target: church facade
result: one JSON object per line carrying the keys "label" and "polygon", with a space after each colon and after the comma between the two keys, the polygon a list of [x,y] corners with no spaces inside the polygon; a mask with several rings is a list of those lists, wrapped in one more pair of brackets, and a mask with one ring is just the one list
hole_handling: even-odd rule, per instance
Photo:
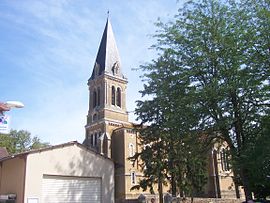
{"label": "church facade", "polygon": [[[152,199],[153,196],[140,190],[131,190],[131,187],[136,185],[143,175],[139,167],[138,163],[133,164],[127,159],[140,150],[138,135],[134,129],[133,124],[128,121],[128,115],[126,107],[126,90],[128,81],[122,72],[122,68],[119,54],[110,21],[107,19],[106,25],[102,36],[92,74],[88,80],[89,98],[89,108],[87,116],[87,123],[85,127],[86,132],[86,136],[83,144],[100,154],[113,160],[115,167],[115,203],[126,202],[132,199],[137,199],[142,193]],[[227,146],[214,145],[208,155],[208,162],[209,172],[208,182],[205,188],[205,197],[230,198],[236,198],[236,193],[237,189],[234,184],[232,178],[232,173],[227,166],[226,160],[222,154],[222,150]]]}

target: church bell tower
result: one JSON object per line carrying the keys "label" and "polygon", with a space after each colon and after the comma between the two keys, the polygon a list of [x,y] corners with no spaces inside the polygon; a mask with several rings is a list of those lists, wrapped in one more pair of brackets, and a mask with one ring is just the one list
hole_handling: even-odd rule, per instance
{"label": "church bell tower", "polygon": [[121,62],[120,59],[112,28],[110,21],[108,18],[106,24],[99,47],[92,74],[88,81],[89,97],[89,108],[87,118],[87,123],[85,127],[86,131],[86,136],[84,142],[85,145],[106,156],[111,157],[111,137],[113,130],[124,125],[124,124],[128,122],[128,115],[126,109],[126,94],[127,78],[125,78],[122,72]]}

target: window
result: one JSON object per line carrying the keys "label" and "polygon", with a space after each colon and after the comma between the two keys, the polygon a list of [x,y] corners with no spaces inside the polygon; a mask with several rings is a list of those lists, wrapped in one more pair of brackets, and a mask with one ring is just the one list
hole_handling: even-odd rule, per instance
{"label": "window", "polygon": [[93,93],[93,108],[95,108],[97,104],[97,93],[95,90]]}
{"label": "window", "polygon": [[92,147],[93,144],[93,134],[91,134],[90,137],[90,143]]}
{"label": "window", "polygon": [[111,100],[112,105],[115,105],[115,88],[116,87],[112,86],[112,98],[111,96],[112,102]]}
{"label": "window", "polygon": [[101,98],[100,92],[100,88],[98,86],[97,95],[97,105],[100,106],[100,96]]}
{"label": "window", "polygon": [[223,171],[229,171],[229,155],[227,150],[223,148],[220,153],[221,165],[221,167]]}
{"label": "window", "polygon": [[116,102],[117,106],[121,107],[121,90],[118,86],[117,91],[117,95],[116,100],[117,98]]}
{"label": "window", "polygon": [[134,146],[131,142],[129,145],[129,157],[133,157],[135,153]]}
{"label": "window", "polygon": [[136,174],[133,170],[133,172],[131,172],[131,184],[134,184],[132,185],[136,184]]}
{"label": "window", "polygon": [[117,75],[119,71],[119,62],[117,62],[119,61],[115,62],[112,68],[112,73],[113,75]]}
{"label": "window", "polygon": [[97,120],[97,116],[96,112],[93,116],[93,121],[96,121]]}
{"label": "window", "polygon": [[102,148],[104,156],[106,156],[107,158],[108,154],[108,139],[106,134],[104,135],[103,146],[103,150]]}
{"label": "window", "polygon": [[97,146],[98,135],[99,134],[95,133],[94,138],[94,146]]}

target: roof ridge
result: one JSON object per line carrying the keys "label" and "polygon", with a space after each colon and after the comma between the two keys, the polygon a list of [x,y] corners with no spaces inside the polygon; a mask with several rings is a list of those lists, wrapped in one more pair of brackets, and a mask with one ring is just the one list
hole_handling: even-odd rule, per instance
{"label": "roof ridge", "polygon": [[110,158],[102,156],[102,155],[80,143],[77,141],[70,141],[65,143],[54,145],[42,148],[29,150],[24,152],[19,153],[10,155],[2,158],[0,158],[0,162],[3,161],[14,158],[21,156],[22,156],[34,153],[46,151],[54,149],[71,145],[77,145],[77,146],[85,149],[99,155],[104,158],[111,160]]}

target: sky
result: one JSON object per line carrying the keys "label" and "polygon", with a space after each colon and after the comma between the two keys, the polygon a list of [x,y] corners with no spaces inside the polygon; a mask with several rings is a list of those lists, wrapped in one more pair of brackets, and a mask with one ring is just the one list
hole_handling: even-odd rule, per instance
{"label": "sky", "polygon": [[154,50],[149,49],[156,41],[151,37],[157,29],[154,24],[159,17],[164,23],[173,18],[182,2],[175,0],[11,0],[0,0],[0,101],[20,101],[26,106],[21,109],[13,109],[7,113],[11,118],[10,128],[18,130],[28,130],[32,136],[37,136],[43,141],[52,144],[58,144],[76,140],[81,143],[84,139],[89,96],[87,82],[91,74],[106,21],[108,11],[121,60],[122,69],[124,74],[128,79],[127,98],[127,111],[131,112],[128,119],[134,122],[136,117],[132,113],[136,106],[136,100],[142,99],[139,92],[144,87],[140,77],[144,72],[133,70],[157,57]]}

